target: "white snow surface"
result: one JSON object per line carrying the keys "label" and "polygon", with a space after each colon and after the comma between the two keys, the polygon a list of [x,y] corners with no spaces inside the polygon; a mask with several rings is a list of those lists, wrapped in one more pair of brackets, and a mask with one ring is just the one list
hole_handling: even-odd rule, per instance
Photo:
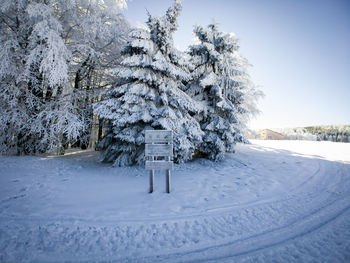
{"label": "white snow surface", "polygon": [[148,172],[142,167],[113,168],[108,164],[100,163],[95,151],[75,151],[59,157],[14,157],[0,156],[0,262],[350,262],[350,144],[326,142],[294,141],[256,141],[249,145],[237,144],[236,154],[227,154],[223,162],[214,162],[201,159],[175,166],[172,176],[172,192],[166,195],[164,172],[156,172],[154,194],[148,194]]}

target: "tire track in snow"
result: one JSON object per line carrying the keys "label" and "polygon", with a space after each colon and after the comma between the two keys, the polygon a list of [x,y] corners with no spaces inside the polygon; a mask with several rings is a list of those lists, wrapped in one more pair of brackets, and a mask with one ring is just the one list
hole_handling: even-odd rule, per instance
{"label": "tire track in snow", "polygon": [[[229,253],[224,256],[213,258],[211,259],[220,260],[229,257],[235,257],[245,255],[269,248],[273,246],[278,246],[282,244],[302,237],[323,227],[347,213],[349,216],[350,205],[348,190],[345,185],[342,189],[337,190],[347,190],[345,195],[342,197],[331,192],[329,197],[333,197],[333,201],[329,201],[327,205],[319,206],[313,212],[306,215],[290,224],[251,236],[247,238],[234,240],[223,244],[192,251],[184,254],[180,253],[158,258],[161,261],[166,261],[176,258],[175,262],[184,262],[188,261],[193,262],[200,259],[207,261],[211,257],[207,255],[218,254],[224,255],[225,251],[218,252],[219,249],[224,250],[229,250]],[[341,166],[342,170],[341,177],[344,178],[345,174],[345,167]],[[316,198],[318,196],[313,195],[312,198]],[[156,260],[153,257],[150,261]],[[302,200],[293,200],[297,202]],[[349,217],[346,219],[350,222]],[[247,244],[244,247],[244,242]],[[335,200],[334,197],[338,197]],[[301,232],[300,229],[304,229]]]}
{"label": "tire track in snow", "polygon": [[[199,219],[181,221],[157,223],[149,225],[137,225],[139,226],[121,225],[113,228],[103,227],[90,227],[87,229],[83,227],[65,227],[63,231],[58,230],[62,227],[60,224],[55,225],[41,226],[40,229],[30,229],[28,233],[23,233],[25,229],[19,229],[15,231],[24,234],[22,237],[27,237],[36,232],[40,238],[36,239],[23,240],[22,243],[17,241],[17,247],[34,243],[33,250],[39,252],[35,247],[40,248],[40,251],[49,251],[54,247],[61,246],[61,252],[69,250],[80,258],[87,260],[95,254],[101,254],[104,250],[111,251],[116,251],[120,256],[118,260],[126,259],[134,256],[129,254],[132,250],[134,255],[143,254],[141,262],[147,254],[148,250],[152,254],[156,251],[160,256],[163,251],[167,254],[173,250],[180,249],[188,253],[171,254],[177,258],[186,257],[207,251],[211,251],[245,242],[250,243],[249,247],[253,247],[262,240],[266,240],[271,235],[280,235],[281,242],[285,242],[293,237],[293,236],[288,239],[283,231],[287,231],[294,225],[296,229],[300,229],[300,225],[304,224],[305,221],[309,221],[310,229],[296,235],[294,230],[290,233],[296,237],[312,231],[313,221],[309,217],[316,218],[319,216],[333,214],[334,219],[338,213],[330,213],[324,210],[331,208],[339,200],[335,200],[326,207],[318,209],[317,211],[283,227],[267,230],[256,235],[256,229],[248,229],[239,219],[257,223],[261,218],[257,217],[261,212],[250,211],[246,209],[242,212],[245,216],[239,218],[234,214],[211,218],[207,218],[203,221]],[[271,244],[266,244],[262,247],[255,246],[255,250],[248,250],[241,246],[239,250],[242,255],[256,251],[280,243],[273,243]],[[198,250],[192,250],[203,239],[209,241],[206,243],[223,243],[215,246],[205,246]],[[242,233],[246,232],[250,233],[250,236],[239,238],[241,236],[237,229],[242,229]],[[141,239],[144,243],[144,247],[137,247]],[[60,235],[58,237],[52,234],[56,232]],[[236,241],[230,242],[224,242],[232,239]],[[159,260],[170,259],[159,257]],[[267,211],[266,207],[261,211]],[[199,229],[207,229],[203,232]],[[66,244],[66,247],[62,247],[62,244]],[[85,239],[85,245],[81,246],[78,244],[84,244]],[[328,223],[332,220],[328,218]],[[56,239],[56,243],[51,241]],[[156,261],[153,257],[151,261]],[[350,208],[347,206],[345,211]],[[275,218],[278,213],[273,215]],[[49,260],[44,258],[42,261]],[[89,248],[84,250],[83,247]],[[322,227],[321,223],[318,227]]]}
{"label": "tire track in snow", "polygon": [[[35,221],[0,218],[1,225],[0,230],[0,261],[34,261],[43,262],[57,260],[83,262],[98,261],[102,257],[111,262],[179,262],[209,260],[222,260],[232,257],[242,257],[288,243],[301,238],[332,223],[344,215],[349,214],[349,182],[345,165],[335,163],[330,167],[326,167],[319,162],[318,172],[310,176],[301,186],[284,195],[272,199],[254,203],[229,206],[208,212],[200,213],[196,216],[191,215],[184,217],[154,218],[147,220],[124,221],[100,222],[67,220],[56,223],[37,220],[37,224],[31,224]],[[17,255],[10,255],[7,251],[18,251]],[[67,254],[75,257],[64,258]]]}
{"label": "tire track in snow", "polygon": [[[274,229],[245,238],[236,240],[222,244],[190,251],[187,253],[177,253],[158,258],[159,261],[170,262],[191,262],[212,261],[216,261],[224,259],[243,256],[286,243],[296,239],[300,238],[313,232],[336,220],[343,215],[350,212],[350,204],[341,210],[326,216],[324,214],[325,210],[320,210],[320,212],[311,214],[303,219],[295,222],[295,223],[279,228]],[[314,219],[322,216],[327,218],[315,224]],[[153,258],[148,258],[146,262],[156,262],[157,260]],[[212,255],[214,254],[221,255],[215,257],[207,255]],[[349,204],[349,199],[345,203]],[[349,217],[347,222],[350,222]]]}
{"label": "tire track in snow", "polygon": [[[290,224],[282,227],[276,228],[245,238],[236,240],[222,244],[196,250],[183,254],[180,253],[166,256],[162,258],[158,258],[159,261],[182,262],[220,261],[226,258],[234,258],[255,253],[259,251],[284,244],[300,238],[328,225],[342,216],[347,214],[345,221],[350,225],[350,207],[349,188],[341,184],[343,181],[339,181],[333,185],[340,187],[339,186],[341,185],[343,189],[336,189],[339,190],[343,190],[345,194],[342,198],[339,194],[334,195],[334,192],[329,192],[330,197],[339,197],[325,205],[317,207],[314,211],[306,215]],[[340,177],[337,179],[342,179],[346,178],[345,169],[346,169],[344,165],[338,164],[337,167],[337,174],[341,171]],[[314,188],[315,192],[308,194],[309,197],[316,198],[315,191],[319,196],[321,189]],[[322,187],[327,185],[327,182],[321,185]],[[216,257],[212,257],[213,254],[220,255]],[[325,172],[323,175],[330,174]],[[348,175],[347,177],[347,183],[349,180]],[[170,260],[175,258],[177,260]],[[320,169],[318,169],[317,174]]]}

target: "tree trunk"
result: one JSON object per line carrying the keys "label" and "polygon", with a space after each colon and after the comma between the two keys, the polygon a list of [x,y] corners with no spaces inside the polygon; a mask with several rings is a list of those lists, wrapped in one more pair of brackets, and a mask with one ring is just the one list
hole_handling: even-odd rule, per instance
{"label": "tree trunk", "polygon": [[92,124],[90,137],[89,144],[88,148],[95,148],[96,145],[99,138],[99,121],[98,116],[94,115],[93,116],[93,122]]}

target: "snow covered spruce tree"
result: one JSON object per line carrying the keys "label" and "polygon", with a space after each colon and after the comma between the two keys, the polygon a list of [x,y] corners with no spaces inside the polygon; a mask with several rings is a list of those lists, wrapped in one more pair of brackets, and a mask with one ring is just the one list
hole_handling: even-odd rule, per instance
{"label": "snow covered spruce tree", "polygon": [[192,116],[200,110],[197,104],[183,91],[184,87],[182,81],[188,79],[188,75],[181,67],[181,62],[175,60],[179,57],[173,45],[172,33],[177,29],[177,19],[182,7],[180,1],[175,1],[173,5],[169,8],[163,17],[151,17],[150,15],[147,23],[149,30],[139,29],[134,30],[130,35],[131,39],[123,50],[124,58],[120,66],[114,69],[117,79],[115,85],[105,93],[103,101],[96,104],[93,111],[101,118],[108,121],[110,125],[105,136],[100,143],[103,153],[104,161],[113,161],[116,166],[130,165],[135,163],[142,164],[144,156],[144,130],[149,129],[168,129],[174,132],[174,158],[176,162],[183,162],[191,159],[196,146],[201,140],[202,133],[198,123]]}
{"label": "snow covered spruce tree", "polygon": [[198,149],[198,154],[205,156],[212,160],[221,160],[226,152],[234,152],[234,147],[236,142],[244,140],[243,135],[243,130],[249,118],[257,112],[256,107],[256,101],[260,95],[260,91],[256,90],[250,79],[246,69],[247,64],[243,57],[238,54],[239,47],[236,39],[232,35],[219,32],[217,24],[214,22],[206,28],[196,26],[194,32],[200,43],[196,45],[191,46],[189,52],[193,65],[193,70],[192,74],[193,80],[188,86],[187,93],[198,101],[203,104],[203,110],[200,114],[196,116],[205,134],[202,143]]}
{"label": "snow covered spruce tree", "polygon": [[68,93],[68,62],[71,54],[65,45],[61,37],[62,27],[60,23],[53,15],[53,10],[51,6],[51,1],[27,1],[23,0],[15,1],[6,0],[2,2],[0,12],[1,22],[0,27],[1,31],[0,48],[0,105],[1,109],[0,122],[0,148],[1,152],[18,154],[43,152],[61,146],[63,139],[75,139],[81,128],[81,122],[74,112]]}

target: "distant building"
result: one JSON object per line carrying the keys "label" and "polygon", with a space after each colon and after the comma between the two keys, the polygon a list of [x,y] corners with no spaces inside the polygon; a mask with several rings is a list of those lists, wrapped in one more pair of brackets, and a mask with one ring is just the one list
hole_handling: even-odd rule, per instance
{"label": "distant building", "polygon": [[260,139],[267,140],[284,140],[285,138],[285,136],[284,135],[274,131],[268,129],[264,129],[259,131]]}

